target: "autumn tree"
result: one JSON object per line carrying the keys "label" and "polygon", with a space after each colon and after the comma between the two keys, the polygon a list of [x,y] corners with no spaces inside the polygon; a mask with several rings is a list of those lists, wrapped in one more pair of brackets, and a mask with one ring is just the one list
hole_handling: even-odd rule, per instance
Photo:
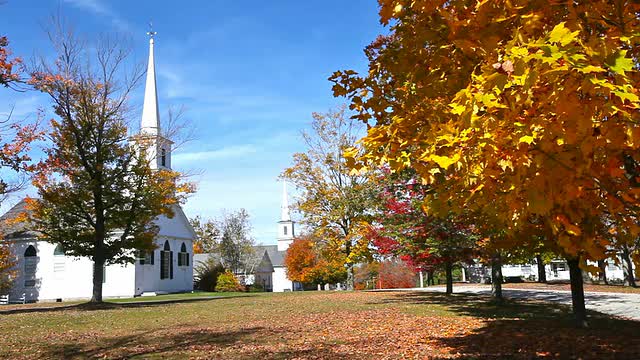
{"label": "autumn tree", "polygon": [[0,294],[4,294],[10,290],[13,284],[13,278],[15,271],[15,267],[16,263],[15,258],[9,247],[7,243],[0,240]]}
{"label": "autumn tree", "polygon": [[218,225],[214,219],[203,219],[199,216],[190,219],[189,221],[196,234],[196,238],[194,242],[194,253],[219,253],[219,242],[221,235]]}
{"label": "autumn tree", "polygon": [[[0,205],[10,195],[24,188],[28,183],[27,173],[33,169],[29,155],[30,145],[40,138],[41,134],[39,130],[37,121],[30,124],[24,124],[12,118],[12,111],[8,109],[8,115],[0,115]],[[12,57],[8,46],[10,41],[5,37],[0,35],[0,85],[10,89],[20,89],[15,85],[24,83],[22,60],[18,58]],[[15,260],[6,242],[0,233],[0,293],[3,293],[9,289],[14,270]]]}
{"label": "autumn tree", "polygon": [[[372,125],[363,141],[366,151],[363,163],[387,163],[395,170],[411,166],[434,188],[434,198],[445,209],[469,209],[500,214],[507,232],[517,231],[532,216],[541,218],[570,264],[574,315],[584,325],[586,316],[581,271],[587,260],[601,260],[612,243],[599,232],[601,215],[606,213],[616,217],[621,225],[638,235],[637,215],[640,198],[639,182],[640,138],[637,58],[640,52],[639,19],[640,4],[624,1],[556,2],[504,1],[438,1],[380,0],[380,20],[391,29],[389,35],[380,37],[365,50],[370,64],[367,75],[360,76],[353,71],[339,71],[332,76],[335,95],[349,97],[357,118]],[[518,237],[507,236],[517,247]]]}
{"label": "autumn tree", "polygon": [[454,264],[471,260],[473,256],[477,256],[477,235],[474,231],[473,219],[470,214],[450,215],[442,218],[427,214],[423,209],[430,187],[420,182],[415,176],[415,172],[408,170],[391,174],[386,168],[377,179],[378,201],[373,224],[367,234],[380,255],[395,255],[417,271],[426,270],[431,277],[435,268],[443,268],[446,279],[446,294],[453,293],[453,270]]}
{"label": "autumn tree", "polygon": [[292,181],[301,193],[296,205],[297,209],[302,215],[302,223],[310,228],[316,237],[326,241],[327,246],[343,253],[348,275],[346,283],[349,290],[354,288],[353,265],[367,254],[367,242],[363,235],[368,217],[368,211],[373,198],[370,180],[371,174],[366,172],[359,173],[353,172],[347,166],[343,153],[347,148],[355,146],[356,140],[360,134],[361,128],[345,117],[345,107],[324,114],[314,113],[310,131],[302,134],[307,148],[305,152],[294,154],[292,166],[285,170],[283,176]]}
{"label": "autumn tree", "polygon": [[304,283],[321,285],[341,283],[346,279],[347,274],[342,253],[332,253],[332,249],[324,246],[322,241],[320,241],[312,235],[304,235],[296,238],[287,250],[284,260],[288,278],[293,281]]}
{"label": "autumn tree", "polygon": [[136,69],[126,72],[127,51],[120,46],[118,41],[107,40],[87,46],[70,33],[55,33],[51,37],[58,56],[51,62],[43,60],[33,75],[32,84],[51,98],[55,117],[51,122],[50,144],[45,150],[46,155],[39,165],[33,181],[39,197],[29,200],[31,221],[44,240],[62,245],[67,255],[89,257],[93,262],[93,287],[92,302],[102,302],[103,267],[109,264],[132,263],[135,259],[136,250],[149,251],[155,249],[154,240],[159,228],[153,221],[160,216],[173,217],[175,206],[179,205],[192,190],[191,184],[182,182],[179,173],[169,170],[151,170],[147,154],[154,143],[144,136],[129,138],[127,133],[128,99],[142,73]]}

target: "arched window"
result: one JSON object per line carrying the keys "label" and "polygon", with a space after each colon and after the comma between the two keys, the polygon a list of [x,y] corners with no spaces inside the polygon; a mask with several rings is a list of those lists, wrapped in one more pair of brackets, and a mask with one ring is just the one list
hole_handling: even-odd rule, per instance
{"label": "arched window", "polygon": [[161,150],[161,165],[164,167],[166,167],[166,151],[163,147]]}
{"label": "arched window", "polygon": [[173,253],[171,250],[169,243],[167,239],[164,244],[163,250],[161,251],[161,255],[160,262],[161,260],[160,273],[160,279],[173,279]]}
{"label": "arched window", "polygon": [[63,245],[59,244],[54,248],[54,253],[53,270],[56,275],[57,278],[62,278],[62,273],[64,272],[65,268],[65,259],[64,254],[65,256]]}
{"label": "arched window", "polygon": [[63,256],[65,255],[63,246],[60,244],[59,244],[55,247],[54,252],[54,256]]}
{"label": "arched window", "polygon": [[186,247],[185,243],[183,242],[181,246],[180,252],[178,255],[178,266],[189,266],[189,254]]}
{"label": "arched window", "polygon": [[36,283],[36,278],[35,280],[37,265],[37,251],[33,245],[29,245],[25,251],[24,254],[25,259],[24,264],[24,287],[34,287]]}

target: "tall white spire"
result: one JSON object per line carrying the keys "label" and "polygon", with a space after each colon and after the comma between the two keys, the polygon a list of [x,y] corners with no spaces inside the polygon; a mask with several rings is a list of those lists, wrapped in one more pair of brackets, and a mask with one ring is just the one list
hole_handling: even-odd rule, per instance
{"label": "tall white spire", "polygon": [[287,189],[286,185],[287,185],[286,181],[287,180],[283,181],[283,191],[281,209],[281,221],[291,221],[289,206],[288,201]]}
{"label": "tall white spire", "polygon": [[149,52],[148,67],[146,77],[146,81],[143,107],[141,123],[141,133],[149,135],[160,135],[160,121],[158,105],[156,80],[154,58],[154,38],[155,32],[151,30],[147,33],[150,37],[149,44]]}

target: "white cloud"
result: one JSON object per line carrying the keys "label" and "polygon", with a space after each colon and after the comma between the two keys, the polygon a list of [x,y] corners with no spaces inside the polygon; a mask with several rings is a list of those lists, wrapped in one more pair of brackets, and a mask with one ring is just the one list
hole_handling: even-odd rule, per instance
{"label": "white cloud", "polygon": [[92,13],[96,15],[107,17],[115,27],[121,31],[126,32],[131,32],[131,25],[122,17],[111,9],[101,0],[63,0],[64,2],[69,4],[75,7]]}
{"label": "white cloud", "polygon": [[176,153],[173,157],[175,162],[183,162],[202,161],[228,159],[240,157],[258,152],[258,149],[254,145],[248,144],[243,145],[234,145],[214,150],[193,152]]}

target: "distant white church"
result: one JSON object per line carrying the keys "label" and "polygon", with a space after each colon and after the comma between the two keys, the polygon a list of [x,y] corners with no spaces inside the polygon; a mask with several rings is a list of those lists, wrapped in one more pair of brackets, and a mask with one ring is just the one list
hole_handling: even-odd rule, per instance
{"label": "distant white church", "polygon": [[256,247],[258,251],[263,251],[263,257],[255,272],[254,282],[262,286],[266,291],[280,292],[289,291],[296,291],[302,289],[302,285],[287,278],[286,268],[284,264],[284,260],[287,250],[294,240],[295,234],[295,223],[291,219],[286,186],[286,181],[283,185],[283,195],[281,207],[281,217],[278,226],[277,245],[273,245]]}
{"label": "distant white church", "polygon": [[[91,298],[93,263],[91,259],[66,256],[61,246],[39,240],[36,233],[29,231],[28,224],[15,224],[7,227],[6,222],[25,210],[25,202],[21,201],[0,218],[0,226],[4,235],[17,259],[17,276],[9,300],[22,299],[26,301],[48,301]],[[155,242],[157,249],[142,256],[133,264],[106,266],[103,288],[103,297],[131,297],[145,294],[193,291],[193,241],[196,235],[187,218],[180,207],[176,205],[173,218],[159,217],[156,222],[160,229]],[[140,133],[155,143],[148,154],[153,169],[171,168],[171,148],[172,142],[161,135],[154,60],[154,33],[150,33],[149,56]]]}

